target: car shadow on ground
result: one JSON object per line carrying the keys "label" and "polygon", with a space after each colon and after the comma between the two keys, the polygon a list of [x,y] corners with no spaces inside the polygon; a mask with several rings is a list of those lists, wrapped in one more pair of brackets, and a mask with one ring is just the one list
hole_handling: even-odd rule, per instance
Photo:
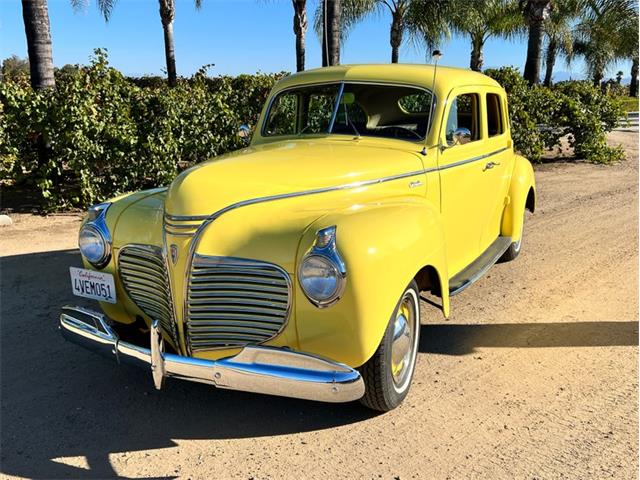
{"label": "car shadow on ground", "polygon": [[[170,380],[161,393],[155,391],[149,373],[129,367],[121,367],[63,340],[57,331],[56,318],[61,305],[70,302],[93,306],[70,295],[68,266],[81,266],[77,251],[71,250],[0,258],[0,381],[0,472],[32,478],[118,478],[108,456],[122,452],[136,452],[177,446],[173,439],[211,439],[252,438],[318,430],[364,421],[376,415],[357,404],[327,404],[220,390],[204,385]],[[506,347],[624,345],[637,345],[637,322],[591,322],[586,324],[449,325],[423,325],[420,352],[459,355],[472,352],[476,347]],[[67,457],[85,457],[89,469],[71,466],[59,461]]]}
{"label": "car shadow on ground", "polygon": [[472,325],[464,324],[446,324],[422,325],[419,349],[420,353],[433,353],[451,355],[463,355],[472,353],[478,348],[531,348],[576,347],[627,346],[638,345],[638,321],[598,321],[596,322],[561,322],[539,323],[481,324]]}

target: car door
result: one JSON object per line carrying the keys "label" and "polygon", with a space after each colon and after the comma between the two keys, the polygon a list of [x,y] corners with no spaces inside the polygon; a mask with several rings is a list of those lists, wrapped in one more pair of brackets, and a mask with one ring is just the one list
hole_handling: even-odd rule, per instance
{"label": "car door", "polygon": [[479,189],[488,202],[485,220],[481,225],[480,244],[480,252],[484,251],[500,234],[503,214],[507,199],[510,178],[513,167],[513,152],[507,122],[506,98],[502,90],[489,88],[484,92],[482,100],[483,106],[482,110],[484,118],[483,125],[483,135],[486,148],[485,158],[480,162],[482,166]]}
{"label": "car door", "polygon": [[[484,140],[483,116],[482,107],[484,102],[479,88],[463,87],[452,90],[448,97],[440,135],[441,146],[438,161],[441,189],[441,210],[445,234],[449,276],[454,276],[480,255],[481,236],[489,209],[489,205],[493,203],[486,195],[482,179],[485,163],[482,159],[487,150]],[[461,129],[468,129],[469,136],[457,140],[453,135]]]}

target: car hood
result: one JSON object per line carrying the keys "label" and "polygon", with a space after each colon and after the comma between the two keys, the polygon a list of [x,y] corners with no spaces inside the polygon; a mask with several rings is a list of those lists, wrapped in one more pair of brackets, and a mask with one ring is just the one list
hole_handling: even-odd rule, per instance
{"label": "car hood", "polygon": [[[170,186],[165,203],[165,212],[171,215],[207,215],[237,202],[263,197],[333,187],[382,178],[423,168],[418,147],[404,142],[389,141],[391,145],[379,145],[374,141],[346,137],[335,139],[305,139],[284,141],[253,146],[197,165],[179,175]],[[395,147],[396,142],[403,147]]]}

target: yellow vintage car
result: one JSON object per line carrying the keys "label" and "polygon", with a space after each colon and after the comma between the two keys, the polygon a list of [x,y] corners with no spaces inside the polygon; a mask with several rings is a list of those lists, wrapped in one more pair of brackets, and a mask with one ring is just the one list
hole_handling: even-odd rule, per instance
{"label": "yellow vintage car", "polygon": [[126,195],[91,207],[78,237],[85,268],[70,268],[73,293],[100,301],[102,313],[75,306],[64,306],[58,323],[65,338],[118,361],[150,368],[156,388],[160,389],[166,376],[206,383],[216,387],[331,402],[359,401],[371,408],[385,412],[399,405],[408,393],[414,371],[420,336],[420,294],[427,291],[439,297],[443,316],[449,316],[450,297],[467,288],[499,260],[513,260],[521,250],[525,210],[535,210],[535,182],[531,164],[513,151],[505,92],[492,78],[466,70],[431,66],[394,64],[341,66],[312,70],[282,78],[271,92],[253,133],[241,126],[240,134],[248,137],[246,148],[197,165],[181,173],[170,186]]}

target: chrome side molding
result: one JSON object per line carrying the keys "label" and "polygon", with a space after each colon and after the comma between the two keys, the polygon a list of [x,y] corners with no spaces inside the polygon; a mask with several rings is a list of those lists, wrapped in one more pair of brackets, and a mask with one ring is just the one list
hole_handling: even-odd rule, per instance
{"label": "chrome side molding", "polygon": [[214,361],[176,355],[164,352],[164,343],[157,320],[151,325],[151,350],[122,341],[110,326],[104,315],[81,307],[64,306],[59,319],[59,327],[63,336],[70,341],[118,362],[130,364],[151,370],[155,387],[161,390],[165,378],[169,377],[213,385],[219,388],[336,403],[358,400],[364,395],[364,382],[358,371],[346,365],[312,355],[279,348],[260,346],[247,346],[234,356]]}

